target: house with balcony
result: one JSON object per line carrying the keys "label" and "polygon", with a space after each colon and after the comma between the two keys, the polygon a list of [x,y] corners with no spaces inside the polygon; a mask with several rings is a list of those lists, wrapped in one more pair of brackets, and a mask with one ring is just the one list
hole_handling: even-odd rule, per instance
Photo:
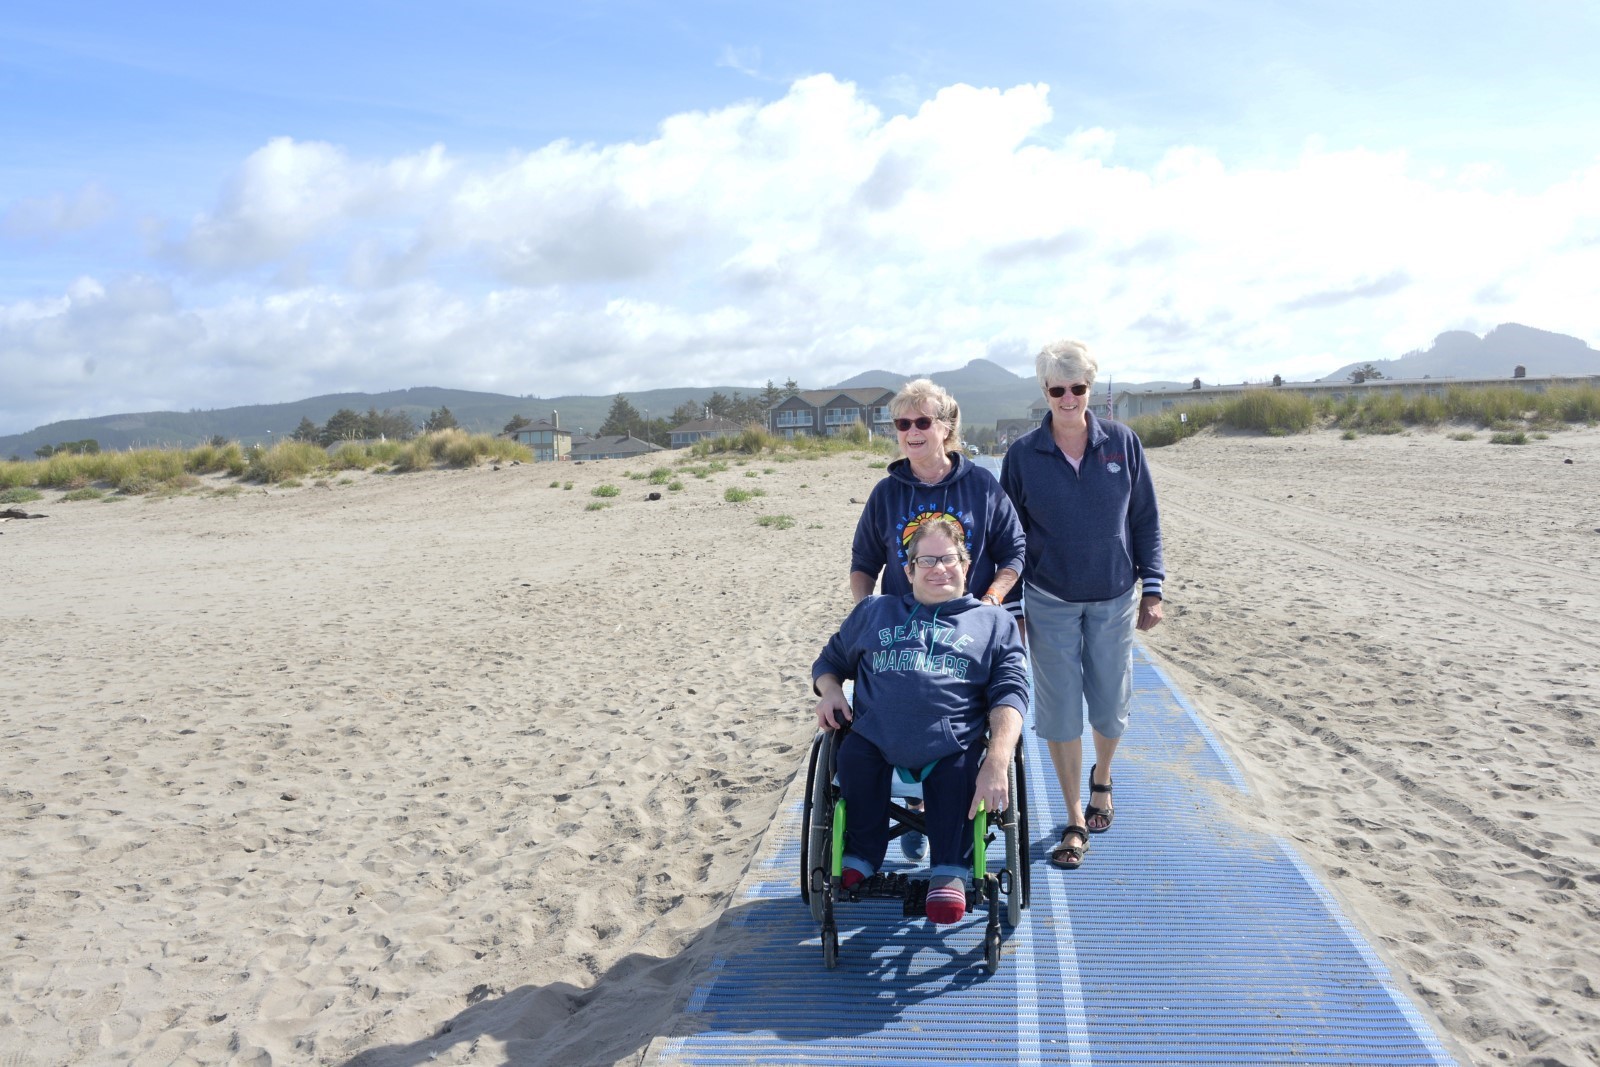
{"label": "house with balcony", "polygon": [[567,459],[572,451],[572,434],[559,426],[558,422],[540,421],[504,434],[510,438],[532,449],[535,462],[543,462]]}
{"label": "house with balcony", "polygon": [[775,436],[793,440],[797,435],[835,436],[859,424],[872,435],[892,434],[892,419],[888,409],[895,392],[881,387],[838,390],[804,390],[768,410],[768,429]]}
{"label": "house with balcony", "polygon": [[670,430],[672,449],[688,447],[703,439],[727,436],[735,436],[743,432],[743,426],[731,420],[718,416],[711,416],[706,418],[685,423]]}

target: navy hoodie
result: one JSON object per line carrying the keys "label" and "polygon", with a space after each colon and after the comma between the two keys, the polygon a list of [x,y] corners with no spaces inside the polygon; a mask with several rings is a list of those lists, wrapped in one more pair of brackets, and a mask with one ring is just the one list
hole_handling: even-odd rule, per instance
{"label": "navy hoodie", "polygon": [[876,577],[882,572],[881,592],[887,595],[910,594],[910,585],[905,573],[906,545],[922,520],[940,514],[950,514],[960,523],[971,560],[967,591],[979,598],[986,592],[997,571],[1008,567],[1020,573],[1024,563],[1025,548],[1022,525],[1015,509],[993,474],[952,450],[953,470],[933,487],[921,484],[911,472],[908,458],[891,462],[885,477],[874,487],[859,519],[852,547],[851,570]]}
{"label": "navy hoodie", "polygon": [[991,709],[1008,704],[1025,717],[1028,705],[1026,658],[1017,627],[1009,613],[965,595],[939,605],[923,605],[910,596],[869,596],[858,603],[812,667],[813,681],[825,674],[855,681],[852,703],[853,729],[875,744],[894,766],[918,768],[967,748],[984,738]]}
{"label": "navy hoodie", "polygon": [[1015,505],[1027,535],[1025,583],[1067,602],[1103,601],[1126,595],[1138,579],[1145,594],[1160,595],[1164,575],[1162,541],[1156,497],[1140,440],[1128,427],[1087,414],[1089,441],[1079,468],[1075,471],[1052,438],[1052,414],[1047,412],[1040,426],[1019,437],[1008,450],[1002,466],[1001,483]]}

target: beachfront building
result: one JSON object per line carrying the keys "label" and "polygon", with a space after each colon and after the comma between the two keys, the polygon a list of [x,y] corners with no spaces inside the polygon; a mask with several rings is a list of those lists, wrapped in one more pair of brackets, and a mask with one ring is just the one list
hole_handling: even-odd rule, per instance
{"label": "beachfront building", "polygon": [[508,437],[531,448],[536,463],[568,459],[573,447],[572,434],[559,426],[558,420],[554,422],[543,420],[504,434]]}
{"label": "beachfront building", "polygon": [[1280,390],[1298,392],[1314,399],[1327,398],[1336,403],[1352,398],[1381,394],[1396,394],[1408,398],[1430,395],[1442,397],[1452,388],[1513,387],[1540,394],[1553,387],[1600,386],[1600,376],[1513,376],[1499,378],[1473,378],[1369,379],[1358,383],[1347,380],[1334,381],[1288,382],[1278,385],[1263,382],[1224,386],[1176,387],[1117,391],[1114,400],[1114,418],[1123,422],[1136,417],[1226,400],[1250,390]]}
{"label": "beachfront building", "polygon": [[574,463],[608,459],[630,459],[665,450],[660,446],[628,434],[591,437],[572,446],[570,458]]}
{"label": "beachfront building", "polygon": [[768,430],[774,435],[790,441],[798,435],[834,436],[855,425],[864,426],[871,435],[892,435],[892,418],[888,409],[895,391],[881,388],[804,390],[786,399],[768,410]]}
{"label": "beachfront building", "polygon": [[737,435],[743,432],[743,427],[734,421],[718,416],[711,416],[706,418],[685,423],[670,430],[671,448],[688,447],[701,440],[712,438]]}

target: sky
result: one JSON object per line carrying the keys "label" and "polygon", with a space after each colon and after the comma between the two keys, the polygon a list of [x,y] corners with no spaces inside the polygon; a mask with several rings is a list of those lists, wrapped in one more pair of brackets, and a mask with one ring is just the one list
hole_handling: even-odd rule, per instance
{"label": "sky", "polygon": [[1439,332],[1516,322],[1600,342],[1600,7],[1589,1],[1023,0],[1003,4],[579,0],[226,4],[12,0],[0,10],[0,435],[68,418],[291,401],[323,393],[437,386],[546,397],[689,386],[827,385],[867,369],[931,373],[985,358],[1025,375],[1045,342],[1076,336],[1098,355],[1101,381],[1301,379],[1427,347]]}

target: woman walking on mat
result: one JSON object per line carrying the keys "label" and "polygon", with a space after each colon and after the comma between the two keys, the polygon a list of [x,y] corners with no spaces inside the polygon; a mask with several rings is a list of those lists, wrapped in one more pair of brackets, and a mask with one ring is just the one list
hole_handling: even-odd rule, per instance
{"label": "woman walking on mat", "polygon": [[[1079,867],[1088,848],[1089,835],[1108,831],[1113,824],[1112,759],[1128,722],[1131,699],[1131,652],[1134,630],[1150,630],[1162,620],[1162,541],[1155,493],[1139,437],[1123,425],[1097,418],[1089,411],[1098,363],[1081,341],[1060,341],[1045,347],[1036,357],[1036,373],[1050,406],[1040,425],[1012,443],[1002,465],[1001,484],[1017,509],[1027,541],[1021,596],[1034,684],[1035,729],[1047,743],[1067,807],[1067,823],[1050,861],[1065,870]],[[1088,806],[1080,811],[1085,706],[1096,746]]]}

